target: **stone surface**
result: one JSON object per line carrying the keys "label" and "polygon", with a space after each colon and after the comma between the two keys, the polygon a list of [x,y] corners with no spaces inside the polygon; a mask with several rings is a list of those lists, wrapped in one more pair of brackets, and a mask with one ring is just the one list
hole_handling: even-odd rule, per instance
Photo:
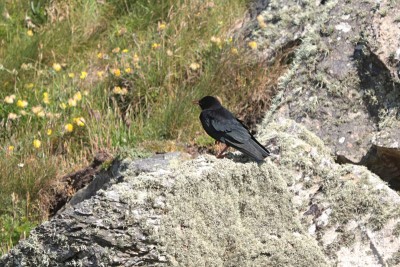
{"label": "stone surface", "polygon": [[49,221],[36,228],[27,239],[21,242],[0,260],[0,266],[216,266],[350,266],[378,266],[385,263],[398,261],[400,223],[398,206],[400,202],[400,197],[365,167],[352,165],[340,165],[334,162],[330,151],[319,138],[294,121],[282,119],[278,123],[261,124],[259,138],[262,143],[272,139],[280,152],[259,165],[249,161],[239,153],[230,154],[228,158],[220,160],[212,156],[202,156],[194,160],[181,160],[184,155],[172,154],[136,161],[123,160],[115,174],[115,181],[99,190],[90,198],[68,206]]}
{"label": "stone surface", "polygon": [[[400,47],[400,21],[397,12],[400,8],[400,1],[285,1],[271,0],[265,11],[261,12],[267,27],[257,27],[251,31],[248,38],[257,41],[266,60],[270,61],[289,44],[297,41],[301,42],[296,51],[291,68],[280,80],[279,92],[274,100],[274,104],[267,116],[270,122],[283,117],[292,119],[304,125],[319,136],[336,154],[340,162],[351,162],[367,166],[395,187],[399,184],[398,154],[400,153],[399,141],[400,137],[400,86],[398,73],[400,65],[397,53]],[[383,153],[372,153],[377,149],[391,155],[382,157]],[[379,170],[391,169],[384,172]]]}

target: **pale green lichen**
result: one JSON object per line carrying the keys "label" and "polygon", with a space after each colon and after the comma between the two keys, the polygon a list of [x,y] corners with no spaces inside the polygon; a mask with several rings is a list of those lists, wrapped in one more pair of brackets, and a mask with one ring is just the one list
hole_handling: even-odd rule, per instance
{"label": "pale green lichen", "polygon": [[400,251],[399,251],[395,253],[394,254],[387,262],[388,266],[399,266],[400,262]]}
{"label": "pale green lichen", "polygon": [[[332,210],[327,227],[333,227],[343,225],[353,220],[366,225],[369,229],[376,231],[382,228],[388,220],[398,216],[397,207],[390,204],[387,192],[382,186],[378,186],[380,179],[373,174],[364,167],[351,165],[339,165],[334,163],[330,150],[326,148],[318,137],[301,126],[290,120],[282,120],[278,122],[260,126],[261,139],[278,138],[277,142],[281,149],[280,158],[280,168],[283,177],[293,177],[295,170],[300,171],[304,177],[311,177],[306,181],[298,178],[294,183],[303,183],[303,189],[310,188],[316,184],[320,186],[319,196],[314,199],[313,203],[322,206],[328,207]],[[337,240],[325,248],[324,252],[332,258],[334,258],[339,247],[351,246],[354,242],[354,233],[343,228],[337,232],[338,236]],[[288,184],[292,184],[294,180],[288,179]]]}
{"label": "pale green lichen", "polygon": [[[360,75],[368,69],[367,67],[357,66],[357,60],[353,61],[354,66],[349,67],[345,74],[339,78],[328,69],[320,69],[321,65],[335,68],[334,64],[339,64],[342,59],[323,65],[330,54],[334,52],[338,54],[337,47],[344,42],[339,40],[347,40],[346,44],[350,42],[354,47],[340,48],[347,50],[346,54],[352,51],[360,42],[368,45],[369,49],[374,50],[378,45],[375,37],[371,35],[369,31],[359,30],[359,26],[355,23],[356,17],[362,20],[370,20],[370,15],[362,17],[364,13],[369,14],[371,8],[375,8],[375,3],[367,3],[360,5],[358,9],[354,11],[355,3],[345,2],[339,9],[337,1],[328,1],[322,5],[318,2],[308,1],[285,3],[278,1],[271,1],[269,5],[269,12],[263,12],[262,15],[270,27],[266,27],[258,37],[268,39],[272,44],[271,49],[277,49],[274,43],[281,45],[280,36],[284,36],[288,39],[294,40],[293,33],[300,30],[293,25],[302,25],[301,43],[296,50],[293,62],[287,73],[279,79],[278,96],[272,103],[272,112],[279,105],[293,101],[292,95],[294,95],[298,109],[293,111],[298,113],[303,111],[310,116],[317,115],[319,110],[319,104],[327,101],[322,92],[327,92],[333,96],[346,97],[347,92],[353,89],[360,90]],[[398,90],[388,90],[393,83],[397,88],[398,84],[393,82],[392,78],[382,82],[378,82],[371,88],[362,88],[367,92],[364,97],[366,107],[380,104],[376,108],[383,108],[388,109],[384,99],[377,98],[375,92],[383,92],[388,91],[388,98],[393,100],[392,103],[398,100]],[[340,30],[336,30],[334,26],[344,21],[348,21],[354,34],[344,34]],[[309,101],[292,93],[284,93],[290,91],[295,91],[299,88],[307,88],[307,96],[316,96]],[[343,123],[342,121],[336,122],[336,118],[330,118],[335,125]],[[386,7],[376,9],[383,13]],[[360,74],[356,69],[360,67]],[[386,119],[378,117],[381,121]],[[282,34],[282,29],[286,30]],[[340,65],[335,67],[340,69]]]}
{"label": "pale green lichen", "polygon": [[286,181],[280,174],[279,170],[269,161],[260,166],[253,163],[241,164],[222,160],[214,163],[214,168],[199,176],[185,173],[176,177],[174,188],[167,196],[171,209],[164,218],[160,238],[172,263],[177,266],[295,266],[322,266],[326,265],[324,257],[314,240],[309,237],[304,233],[300,224],[293,216],[294,211],[291,202],[291,196],[287,189]]}
{"label": "pale green lichen", "polygon": [[398,222],[394,228],[393,231],[393,236],[398,237],[400,237],[400,222]]}

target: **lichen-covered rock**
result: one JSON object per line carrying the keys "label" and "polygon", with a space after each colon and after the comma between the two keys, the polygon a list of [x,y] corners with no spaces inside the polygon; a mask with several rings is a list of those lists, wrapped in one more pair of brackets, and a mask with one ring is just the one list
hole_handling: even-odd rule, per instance
{"label": "lichen-covered rock", "polygon": [[[267,8],[260,13],[264,26],[260,24],[249,34],[249,38],[257,40],[262,54],[269,62],[289,45],[298,44],[293,63],[289,70],[280,80],[280,91],[274,100],[272,108],[268,115],[269,122],[283,117],[292,119],[302,124],[315,133],[335,152],[340,162],[350,162],[365,165],[395,187],[400,184],[399,156],[400,152],[400,112],[400,85],[399,81],[400,65],[400,21],[398,15],[400,8],[400,2],[387,0],[379,1],[287,1],[271,0]],[[385,153],[373,153],[375,148],[381,148]]]}
{"label": "lichen-covered rock", "polygon": [[340,165],[335,163],[322,143],[321,140],[298,124],[282,119],[275,124],[267,124],[261,125],[260,135],[277,141],[277,145],[281,148],[280,162],[284,165],[282,171],[293,177],[292,183],[288,183],[289,189],[293,194],[292,202],[298,211],[301,222],[311,236],[316,238],[332,266],[383,266],[400,264],[400,236],[397,232],[400,227],[400,211],[397,207],[400,203],[400,196],[386,185],[379,177],[372,173],[365,167],[348,164]]}
{"label": "lichen-covered rock", "polygon": [[[290,120],[282,120],[277,123],[261,125],[259,139],[264,142],[272,139],[280,152],[260,165],[248,161],[241,155],[231,154],[228,159],[219,160],[212,156],[202,156],[194,160],[179,162],[180,154],[160,156],[156,159],[141,160],[141,163],[125,160],[114,175],[119,178],[116,183],[99,190],[93,197],[67,207],[52,219],[35,229],[28,239],[21,242],[0,260],[0,266],[234,266],[371,266],[398,261],[400,222],[397,206],[400,202],[399,196],[385,185],[379,178],[364,167],[336,164],[330,153],[319,138],[300,125]],[[151,162],[157,163],[157,168],[150,168]]]}

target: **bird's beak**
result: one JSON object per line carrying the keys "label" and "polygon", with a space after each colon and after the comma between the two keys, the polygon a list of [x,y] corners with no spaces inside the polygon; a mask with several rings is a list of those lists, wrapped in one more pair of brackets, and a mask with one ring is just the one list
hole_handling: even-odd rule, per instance
{"label": "bird's beak", "polygon": [[193,100],[192,103],[198,105],[199,105],[199,101],[197,100]]}

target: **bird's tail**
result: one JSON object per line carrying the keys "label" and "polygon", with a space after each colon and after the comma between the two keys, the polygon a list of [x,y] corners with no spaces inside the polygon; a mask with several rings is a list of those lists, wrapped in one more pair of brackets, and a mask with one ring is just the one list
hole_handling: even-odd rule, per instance
{"label": "bird's tail", "polygon": [[249,140],[249,142],[242,146],[238,146],[237,149],[243,153],[249,156],[259,162],[263,161],[264,158],[270,155],[270,153],[268,149],[267,149],[262,145],[254,138],[253,138]]}

